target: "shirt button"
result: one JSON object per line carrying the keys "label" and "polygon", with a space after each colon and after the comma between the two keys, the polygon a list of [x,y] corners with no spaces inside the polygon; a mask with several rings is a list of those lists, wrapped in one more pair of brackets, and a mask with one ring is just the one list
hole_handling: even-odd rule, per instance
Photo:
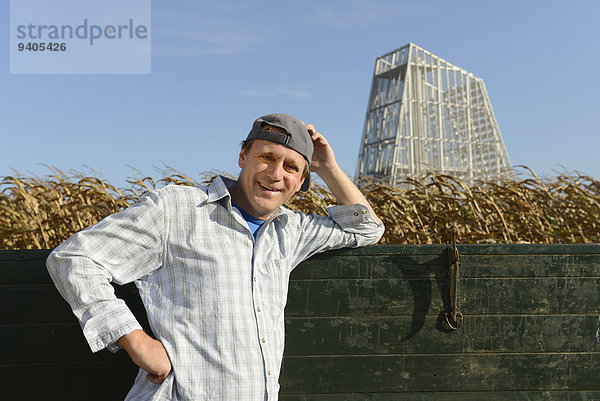
{"label": "shirt button", "polygon": [[261,312],[261,308],[259,306],[257,309],[258,312]]}
{"label": "shirt button", "polygon": [[357,216],[359,215],[358,212],[355,212],[354,215]]}
{"label": "shirt button", "polygon": [[271,375],[271,371],[269,369],[267,373],[269,374],[267,375]]}
{"label": "shirt button", "polygon": [[367,211],[365,210],[361,213],[366,214],[367,214]]}
{"label": "shirt button", "polygon": [[257,280],[256,276],[254,276],[253,279],[254,282],[258,281]]}
{"label": "shirt button", "polygon": [[266,343],[266,338],[263,337],[261,341],[264,343]]}

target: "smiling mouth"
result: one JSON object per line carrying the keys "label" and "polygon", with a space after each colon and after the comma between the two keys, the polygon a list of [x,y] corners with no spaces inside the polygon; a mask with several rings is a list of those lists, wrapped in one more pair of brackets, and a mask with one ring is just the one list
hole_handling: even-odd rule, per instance
{"label": "smiling mouth", "polygon": [[274,189],[269,187],[265,185],[260,182],[258,182],[259,186],[265,190],[272,192],[281,192],[281,190]]}

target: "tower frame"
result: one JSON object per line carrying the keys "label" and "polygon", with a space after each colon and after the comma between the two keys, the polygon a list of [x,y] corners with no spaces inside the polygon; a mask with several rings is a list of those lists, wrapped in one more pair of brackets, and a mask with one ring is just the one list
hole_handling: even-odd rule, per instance
{"label": "tower frame", "polygon": [[355,177],[368,176],[376,177],[394,186],[399,185],[407,178],[417,179],[428,173],[438,173],[451,175],[471,184],[477,181],[495,181],[514,178],[514,173],[483,80],[414,44],[410,43],[376,59]]}

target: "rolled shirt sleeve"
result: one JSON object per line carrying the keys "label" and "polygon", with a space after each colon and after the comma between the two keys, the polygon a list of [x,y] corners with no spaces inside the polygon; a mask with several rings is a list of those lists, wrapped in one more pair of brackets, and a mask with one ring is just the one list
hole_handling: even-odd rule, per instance
{"label": "rolled shirt sleeve", "polygon": [[354,246],[357,247],[376,244],[381,238],[385,230],[383,223],[378,223],[371,214],[366,206],[361,204],[348,205],[330,206],[327,208],[329,215],[340,227],[344,232],[354,234],[356,243]]}
{"label": "rolled shirt sleeve", "polygon": [[328,206],[328,217],[313,215],[306,215],[296,212],[300,219],[296,237],[290,246],[295,248],[295,256],[291,266],[294,267],[309,257],[317,253],[346,247],[353,248],[376,244],[382,236],[385,230],[383,223],[378,223],[371,215],[367,207],[361,204],[347,205]]}
{"label": "rolled shirt sleeve", "polygon": [[107,347],[113,352],[119,349],[113,345],[119,338],[142,327],[123,300],[116,298],[113,286],[109,283],[123,284],[131,282],[147,274],[160,267],[164,249],[164,215],[158,194],[152,191],[143,197],[134,205],[119,213],[110,216],[74,235],[54,250],[49,256],[46,264],[51,277],[60,293],[71,306],[92,351],[96,352]]}

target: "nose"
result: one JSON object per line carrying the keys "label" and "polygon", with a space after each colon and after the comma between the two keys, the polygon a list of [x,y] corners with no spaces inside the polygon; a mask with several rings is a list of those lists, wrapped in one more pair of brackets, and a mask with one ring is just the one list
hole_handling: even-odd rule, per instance
{"label": "nose", "polygon": [[279,181],[283,179],[283,163],[281,162],[277,162],[270,165],[267,171],[269,178],[275,181]]}

